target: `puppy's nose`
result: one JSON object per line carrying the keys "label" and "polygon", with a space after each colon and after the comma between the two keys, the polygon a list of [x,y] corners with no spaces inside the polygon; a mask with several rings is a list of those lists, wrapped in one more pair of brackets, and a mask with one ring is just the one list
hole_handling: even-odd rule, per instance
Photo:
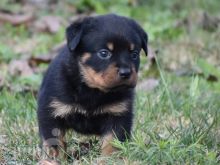
{"label": "puppy's nose", "polygon": [[131,69],[129,68],[120,68],[119,71],[119,75],[122,79],[126,79],[130,77],[131,73]]}

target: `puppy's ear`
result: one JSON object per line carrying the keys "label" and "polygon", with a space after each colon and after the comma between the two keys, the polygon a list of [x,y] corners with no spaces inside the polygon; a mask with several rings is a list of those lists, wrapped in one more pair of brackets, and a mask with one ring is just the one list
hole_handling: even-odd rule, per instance
{"label": "puppy's ear", "polygon": [[93,20],[92,17],[87,17],[85,18],[80,18],[73,23],[68,27],[67,26],[66,32],[67,44],[70,51],[74,51],[78,45],[82,36],[83,32],[84,32],[88,25],[90,25],[92,21],[90,20]]}
{"label": "puppy's ear", "polygon": [[131,25],[136,31],[138,33],[142,43],[142,48],[144,51],[147,57],[148,53],[148,46],[147,48],[148,40],[148,36],[146,32],[142,29],[140,25],[133,20],[130,20]]}
{"label": "puppy's ear", "polygon": [[147,33],[145,33],[143,29],[141,29],[142,31],[141,37],[142,41],[142,47],[147,57],[148,53],[148,46],[147,48],[148,38]]}
{"label": "puppy's ear", "polygon": [[67,45],[70,51],[72,51],[76,48],[80,41],[82,34],[83,29],[82,28],[83,20],[77,20],[77,21],[73,23],[68,27],[67,27],[66,31]]}

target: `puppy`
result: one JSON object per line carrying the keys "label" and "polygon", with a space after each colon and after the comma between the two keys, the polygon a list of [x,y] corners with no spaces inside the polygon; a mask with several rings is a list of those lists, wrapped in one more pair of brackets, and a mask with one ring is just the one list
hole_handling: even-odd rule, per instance
{"label": "puppy", "polygon": [[129,138],[131,131],[133,115],[134,89],[137,82],[137,77],[140,60],[139,54],[142,48],[147,56],[147,43],[148,39],[147,35],[139,25],[134,20],[124,17],[110,14],[96,17],[89,17],[76,21],[67,28],[66,32],[67,44],[63,51],[52,61],[44,77],[38,96],[38,116],[39,132],[42,144],[50,156],[55,157],[59,156],[59,147],[66,149],[64,137],[67,130],[72,129],[79,133],[87,135],[96,135],[101,136],[103,140],[101,148],[102,155],[109,155],[115,150],[110,143],[114,137],[122,142]]}

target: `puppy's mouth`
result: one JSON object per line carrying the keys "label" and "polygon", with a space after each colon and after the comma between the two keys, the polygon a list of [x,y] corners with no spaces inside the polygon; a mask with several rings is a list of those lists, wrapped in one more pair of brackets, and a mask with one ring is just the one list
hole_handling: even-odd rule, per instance
{"label": "puppy's mouth", "polygon": [[102,87],[106,89],[104,90],[108,92],[115,91],[123,91],[137,87],[136,86],[136,81],[132,81],[133,79],[124,80],[118,79],[116,79],[116,80],[111,83],[112,84],[107,84],[107,82],[105,86]]}

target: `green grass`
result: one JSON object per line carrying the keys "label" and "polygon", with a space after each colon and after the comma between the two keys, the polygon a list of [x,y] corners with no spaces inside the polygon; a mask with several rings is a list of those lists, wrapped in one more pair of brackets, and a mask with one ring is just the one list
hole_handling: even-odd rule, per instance
{"label": "green grass", "polygon": [[[76,5],[78,11],[83,12],[90,12],[93,10],[99,14],[118,11],[120,8],[119,14],[132,17],[139,21],[148,33],[151,46],[159,51],[156,64],[151,66],[146,67],[149,62],[144,55],[142,58],[140,80],[148,78],[154,78],[159,79],[159,85],[154,89],[150,91],[137,91],[135,105],[135,117],[131,140],[124,143],[114,140],[113,145],[120,149],[110,157],[104,158],[108,164],[193,164],[216,165],[220,163],[220,101],[220,50],[219,46],[220,40],[220,32],[219,28],[212,32],[203,30],[198,20],[201,18],[201,12],[205,11],[214,16],[220,16],[218,8],[218,0],[209,1],[201,0],[194,0],[189,3],[178,0],[170,1],[144,1],[140,0],[141,6],[131,5],[126,1],[121,0],[116,2],[115,0],[95,1],[81,0],[76,3],[70,0],[66,0],[65,4],[59,3],[57,11],[52,12],[43,10],[38,13],[39,17],[46,14],[54,15],[58,15],[66,19],[70,17],[72,13],[67,10],[62,12],[62,6]],[[42,78],[42,74],[36,73],[29,77],[15,76],[10,76],[8,65],[12,60],[23,58],[24,54],[16,52],[15,48],[32,42],[36,45],[26,52],[25,57],[33,56],[46,53],[55,45],[61,42],[65,35],[63,26],[56,35],[44,33],[33,33],[27,27],[21,26],[16,27],[6,24],[0,27],[0,32],[6,35],[0,35],[0,77],[4,76],[4,86],[0,88],[0,161],[5,160],[9,165],[14,164],[34,164],[38,163],[39,145],[37,120],[36,115],[36,102],[35,93],[38,88]],[[70,161],[62,160],[62,164],[91,164],[100,159],[100,143],[96,137],[83,137],[73,132],[68,132],[68,152],[70,155]],[[19,3],[9,6],[6,0],[0,2],[7,9],[14,9],[19,10]],[[91,141],[90,148],[86,154],[82,147],[81,141]],[[190,25],[175,26],[175,24],[185,19],[189,19]],[[74,150],[76,152],[82,152],[79,161],[69,152]],[[209,80],[210,75],[214,76],[218,81],[213,81]]]}
{"label": "green grass", "polygon": [[[174,82],[172,75],[165,75],[167,86],[162,83],[154,91],[148,92],[138,92],[136,100],[136,106],[134,127],[131,141],[121,144],[118,140],[114,141],[113,145],[120,149],[120,150],[107,160],[109,164],[122,161],[119,156],[125,159],[131,163],[138,162],[141,164],[192,164],[218,164],[217,155],[220,146],[219,135],[219,123],[220,119],[219,110],[220,105],[219,100],[220,94],[213,94],[207,90],[207,82],[197,77],[191,79],[191,82],[188,83],[188,79],[181,78]],[[37,134],[36,111],[36,102],[31,93],[15,93],[4,90],[0,94],[1,124],[1,132],[6,135],[6,141],[3,145],[3,157],[11,163],[15,161],[22,164],[32,164],[37,160],[34,154],[38,148],[39,139]],[[89,165],[93,159],[99,158],[99,145],[93,137],[94,148],[91,149],[88,154],[84,155],[81,160],[85,165],[87,160]],[[78,143],[82,137],[74,134],[74,138],[69,134],[69,147],[79,149]],[[169,89],[173,86],[178,85],[179,81],[187,86],[175,90]]]}

